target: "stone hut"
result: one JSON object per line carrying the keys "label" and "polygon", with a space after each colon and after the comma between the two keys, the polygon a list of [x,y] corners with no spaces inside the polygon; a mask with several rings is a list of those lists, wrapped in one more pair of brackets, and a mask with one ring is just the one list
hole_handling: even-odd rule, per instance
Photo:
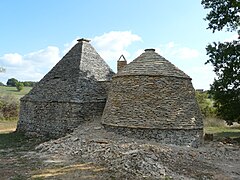
{"label": "stone hut", "polygon": [[86,39],[80,39],[76,45],[55,65],[50,72],[43,77],[30,92],[21,99],[19,121],[17,127],[17,131],[38,134],[53,137],[58,137],[72,130],[83,122],[96,117],[101,118],[102,113],[106,102],[107,94],[107,86],[114,73]]}
{"label": "stone hut", "polygon": [[125,135],[133,136],[137,138],[153,139],[159,142],[181,145],[186,145],[196,147],[201,144],[203,133],[203,123],[201,114],[195,98],[195,91],[191,82],[191,78],[163,57],[156,53],[154,49],[146,49],[145,52],[124,67],[115,75],[113,77],[106,105],[102,117],[102,124],[109,130]]}

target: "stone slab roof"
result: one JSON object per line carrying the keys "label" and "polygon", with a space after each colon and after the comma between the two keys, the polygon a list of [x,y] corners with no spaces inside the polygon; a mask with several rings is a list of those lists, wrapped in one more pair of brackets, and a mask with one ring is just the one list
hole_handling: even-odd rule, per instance
{"label": "stone slab roof", "polygon": [[169,76],[192,79],[189,76],[179,69],[178,68],[163,57],[156,53],[154,49],[146,49],[144,53],[143,53],[138,57],[127,65],[113,77],[132,75],[142,75],[165,76]]}
{"label": "stone slab roof", "polygon": [[30,93],[23,97],[22,100],[43,101],[54,101],[75,102],[98,101],[105,97],[104,91],[99,82],[100,81],[110,81],[114,73],[106,63],[91,45],[88,40],[80,39],[76,45],[50,70],[30,92]]}

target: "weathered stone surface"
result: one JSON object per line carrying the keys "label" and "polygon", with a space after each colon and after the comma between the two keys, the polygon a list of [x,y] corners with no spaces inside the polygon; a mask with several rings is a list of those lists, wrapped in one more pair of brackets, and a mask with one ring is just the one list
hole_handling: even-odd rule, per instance
{"label": "weathered stone surface", "polygon": [[94,119],[99,116],[102,116],[102,122],[108,130],[128,136],[145,139],[154,139],[158,142],[197,147],[201,144],[202,140],[203,129],[202,118],[195,97],[195,92],[191,82],[191,78],[157,53],[152,49],[148,49],[128,65],[123,55],[118,62],[120,71],[114,76],[112,71],[90,44],[88,40],[80,39],[79,41],[28,94],[21,99],[20,116],[18,124],[17,131],[26,132],[29,134],[35,134],[54,137],[59,137],[66,133],[71,131],[82,123]]}
{"label": "weathered stone surface", "polygon": [[54,137],[58,137],[66,133],[71,131],[81,123],[91,119],[95,116],[101,115],[105,105],[109,83],[113,74],[113,72],[105,62],[94,49],[87,40],[81,39],[52,69],[30,92],[21,99],[20,115],[18,124],[17,131],[26,132],[30,134],[33,132],[42,135],[48,135]]}
{"label": "weathered stone surface", "polygon": [[156,53],[155,53],[153,49],[148,49],[137,58],[127,65],[113,77],[111,88],[109,92],[107,101],[102,118],[102,123],[108,127],[113,127],[112,130],[121,134],[130,134],[140,138],[152,138],[159,142],[181,145],[186,145],[197,146],[202,143],[203,127],[202,117],[197,103],[195,97],[195,91],[191,82],[191,78],[168,61]]}
{"label": "weathered stone surface", "polygon": [[[154,139],[150,140],[145,140],[137,138],[133,136],[124,136],[121,134],[114,133],[106,129],[101,126],[99,119],[97,117],[95,121],[87,122],[78,127],[74,132],[56,140],[52,140],[40,145],[36,148],[37,152],[35,157],[42,157],[46,163],[53,160],[63,161],[62,160],[87,162],[91,162],[112,171],[112,178],[102,178],[105,179],[188,179],[239,179],[240,173],[239,164],[240,166],[239,145],[225,144],[227,145],[217,142],[210,142],[198,148],[184,147],[186,146],[167,145],[160,143],[156,143]],[[102,127],[101,129],[96,130],[95,127]],[[78,179],[82,176],[79,176],[74,179]],[[118,174],[125,175],[119,177]]]}

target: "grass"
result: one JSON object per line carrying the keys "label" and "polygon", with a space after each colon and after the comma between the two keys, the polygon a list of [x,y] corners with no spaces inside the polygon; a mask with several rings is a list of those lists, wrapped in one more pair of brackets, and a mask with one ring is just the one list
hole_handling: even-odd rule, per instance
{"label": "grass", "polygon": [[240,124],[235,124],[231,126],[229,126],[222,120],[215,118],[207,118],[209,119],[205,119],[204,124],[204,132],[209,134],[213,134],[215,140],[216,139],[230,138],[233,139],[240,139]]}
{"label": "grass", "polygon": [[16,87],[0,86],[0,94],[3,95],[12,95],[16,97],[18,99],[19,99],[29,92],[32,88],[33,87],[24,87],[22,91],[18,91],[16,88]]}

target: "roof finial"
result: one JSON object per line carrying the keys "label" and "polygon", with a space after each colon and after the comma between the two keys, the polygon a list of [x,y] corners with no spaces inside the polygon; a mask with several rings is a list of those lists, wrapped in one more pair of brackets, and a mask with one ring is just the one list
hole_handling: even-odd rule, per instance
{"label": "roof finial", "polygon": [[145,49],[145,52],[155,52],[155,49],[153,48],[148,48],[150,49]]}
{"label": "roof finial", "polygon": [[84,42],[82,41],[89,42],[90,42],[90,40],[83,38],[76,40],[79,42]]}

